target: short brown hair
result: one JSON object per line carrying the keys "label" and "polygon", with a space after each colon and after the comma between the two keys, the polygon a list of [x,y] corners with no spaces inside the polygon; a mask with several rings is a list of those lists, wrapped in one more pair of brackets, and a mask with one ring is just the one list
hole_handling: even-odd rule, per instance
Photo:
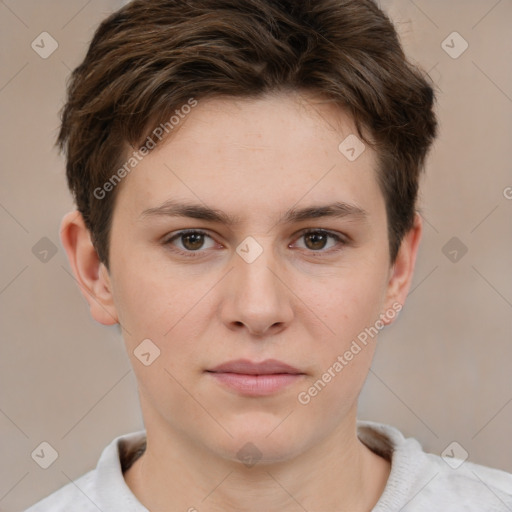
{"label": "short brown hair", "polygon": [[277,89],[314,92],[342,107],[352,116],[361,139],[377,150],[379,161],[377,176],[386,204],[390,258],[394,262],[403,237],[413,225],[419,178],[426,155],[437,131],[437,121],[433,111],[434,93],[428,75],[407,61],[392,23],[372,0],[135,0],[109,16],[97,29],[84,60],[73,72],[68,87],[68,98],[62,112],[62,123],[57,143],[67,156],[66,169],[68,184],[91,235],[100,260],[108,267],[109,235],[115,200],[120,187],[115,187],[105,198],[99,199],[94,191],[105,184],[126,158],[128,146],[139,147],[155,127],[167,121],[174,111],[193,99],[216,96],[257,97]]}

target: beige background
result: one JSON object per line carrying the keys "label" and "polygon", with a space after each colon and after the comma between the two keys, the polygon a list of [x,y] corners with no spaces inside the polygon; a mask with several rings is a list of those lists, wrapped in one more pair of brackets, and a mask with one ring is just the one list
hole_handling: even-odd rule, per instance
{"label": "beige background", "polygon": [[[512,355],[512,199],[511,145],[512,121],[512,3],[508,0],[397,0],[381,2],[395,20],[408,56],[427,70],[438,85],[440,136],[431,155],[423,185],[421,204],[426,223],[416,274],[408,302],[397,323],[381,335],[375,361],[361,398],[360,417],[391,424],[421,441],[426,450],[439,454],[455,439],[468,453],[471,461],[512,471],[512,381],[510,368]],[[53,148],[66,77],[84,56],[86,45],[99,21],[122,4],[121,0],[5,0],[0,3],[0,65],[1,157],[0,225],[2,229],[0,291],[2,336],[0,360],[0,510],[16,512],[93,468],[103,448],[117,435],[142,428],[134,377],[117,330],[95,324],[72,276],[59,239],[59,222],[72,205],[65,183],[63,160]],[[44,471],[31,459],[31,452],[44,440],[60,453],[56,462]],[[31,47],[31,42],[44,30],[58,41],[58,50],[44,60]],[[455,30],[470,44],[458,59],[450,58],[440,44]],[[31,249],[45,236],[59,249],[45,264],[35,257]],[[443,247],[455,235],[469,250],[455,263],[443,254]]]}

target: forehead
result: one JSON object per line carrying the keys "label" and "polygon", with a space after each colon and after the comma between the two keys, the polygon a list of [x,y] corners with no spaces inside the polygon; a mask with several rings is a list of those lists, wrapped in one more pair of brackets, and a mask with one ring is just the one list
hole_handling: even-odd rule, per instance
{"label": "forehead", "polygon": [[[181,198],[210,201],[214,198],[217,209],[228,204],[238,209],[259,207],[262,214],[281,205],[288,208],[298,201],[308,201],[312,203],[341,200],[354,204],[363,201],[375,200],[379,192],[376,179],[376,153],[356,137],[356,130],[351,118],[337,106],[324,100],[298,93],[280,93],[254,99],[213,98],[200,101],[188,114],[183,116],[169,137],[162,142],[138,163],[123,184],[132,206],[140,212],[153,207],[177,195]],[[353,160],[353,153],[347,152],[346,141],[360,154]]]}
{"label": "forehead", "polygon": [[[256,98],[242,98],[220,97],[197,101],[198,105],[180,121],[169,138],[175,146],[194,147],[195,151],[186,157],[200,159],[205,153],[228,160],[235,158],[239,155],[246,158],[257,153],[263,157],[279,161],[306,157],[306,161],[319,160],[318,155],[340,157],[339,144],[349,136],[355,137],[356,129],[351,117],[337,105],[330,101],[299,92],[277,92]],[[370,150],[366,155],[366,160],[371,160],[373,156]],[[313,145],[316,149],[312,153]]]}

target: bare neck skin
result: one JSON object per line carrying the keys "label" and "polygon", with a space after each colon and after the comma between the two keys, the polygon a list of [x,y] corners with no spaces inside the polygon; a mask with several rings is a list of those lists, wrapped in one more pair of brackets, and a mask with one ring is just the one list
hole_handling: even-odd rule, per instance
{"label": "bare neck skin", "polygon": [[355,417],[353,415],[330,436],[307,452],[285,461],[268,464],[257,463],[250,468],[241,462],[222,459],[196,445],[184,436],[177,435],[161,436],[158,432],[147,429],[148,439],[146,452],[124,473],[125,481],[139,501],[152,512],[196,511],[203,512],[253,512],[279,510],[283,512],[294,512],[301,509],[310,510],[349,510],[353,512],[367,512],[372,510],[382,494],[391,470],[391,463],[371,451],[357,437],[355,427]]}

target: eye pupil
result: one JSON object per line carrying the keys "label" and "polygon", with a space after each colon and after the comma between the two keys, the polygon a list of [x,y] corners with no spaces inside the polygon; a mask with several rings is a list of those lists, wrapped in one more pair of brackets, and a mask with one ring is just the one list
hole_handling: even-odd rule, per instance
{"label": "eye pupil", "polygon": [[[190,233],[182,235],[183,245],[189,250],[195,250],[200,249],[203,244],[203,239],[204,235],[200,233]],[[188,243],[188,241],[191,241],[191,244]],[[184,241],[187,240],[187,242]]]}
{"label": "eye pupil", "polygon": [[[310,249],[317,250],[324,248],[327,240],[327,235],[323,233],[319,232],[308,233],[306,236],[305,234],[306,240],[306,244]],[[312,248],[307,241],[311,241],[313,245]]]}

